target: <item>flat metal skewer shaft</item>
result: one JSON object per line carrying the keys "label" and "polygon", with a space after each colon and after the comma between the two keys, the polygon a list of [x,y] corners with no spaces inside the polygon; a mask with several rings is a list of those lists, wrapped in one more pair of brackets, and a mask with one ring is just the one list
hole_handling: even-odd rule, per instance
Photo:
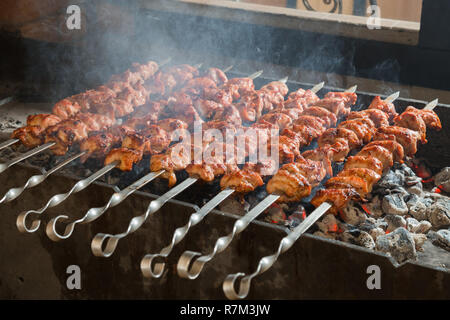
{"label": "flat metal skewer shaft", "polygon": [[30,150],[23,154],[5,163],[0,163],[0,173],[4,172],[6,170],[16,164],[33,156],[43,151],[48,149],[54,145],[55,145],[54,141],[49,143],[45,144],[37,147],[31,150]]}
{"label": "flat metal skewer shaft", "polygon": [[30,227],[28,227],[26,221],[28,217],[32,214],[41,215],[49,208],[57,206],[68,198],[73,194],[77,193],[83,190],[104,175],[115,168],[119,163],[119,161],[116,161],[104,167],[87,178],[79,181],[73,186],[69,192],[62,194],[58,194],[53,196],[42,208],[35,210],[31,210],[21,213],[17,218],[16,224],[19,231],[25,233],[32,233],[38,230],[40,226],[41,221],[38,219],[33,220]]}
{"label": "flat metal skewer shaft", "polygon": [[0,151],[20,141],[19,139],[12,139],[8,140],[0,144]]}
{"label": "flat metal skewer shaft", "polygon": [[[277,252],[272,255],[263,257],[259,262],[255,272],[247,276],[243,273],[229,274],[223,282],[223,290],[226,297],[231,300],[244,299],[249,294],[252,279],[268,270],[278,259],[280,255],[290,249],[297,240],[321,217],[333,206],[325,201],[318,207],[299,225],[291,232],[281,240]],[[240,282],[238,293],[235,289],[235,282],[239,277],[243,277]]]}

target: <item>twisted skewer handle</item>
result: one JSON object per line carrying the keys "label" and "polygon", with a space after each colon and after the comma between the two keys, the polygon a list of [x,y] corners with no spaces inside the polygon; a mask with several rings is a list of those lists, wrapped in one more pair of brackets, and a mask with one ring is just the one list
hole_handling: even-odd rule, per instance
{"label": "twisted skewer handle", "polygon": [[9,202],[15,199],[21,195],[25,190],[36,186],[40,184],[46,180],[50,175],[59,170],[68,164],[74,161],[86,153],[84,152],[74,155],[63,161],[53,168],[44,174],[40,175],[35,175],[29,178],[25,184],[21,187],[12,188],[8,190],[5,194],[0,200],[0,204],[5,202]]}
{"label": "twisted skewer handle", "polygon": [[0,166],[0,173],[4,172],[6,170],[12,166],[41,152],[51,147],[56,144],[53,142],[51,142],[37,147],[5,163],[1,163]]}
{"label": "twisted skewer handle", "polygon": [[[151,201],[145,213],[142,215],[132,218],[126,231],[116,235],[100,233],[94,237],[91,243],[91,248],[94,255],[100,257],[110,257],[114,252],[120,239],[121,239],[134,232],[141,227],[148,217],[157,211],[168,201],[186,189],[199,179],[193,178],[188,178],[177,186],[173,188],[157,199]],[[106,241],[106,246],[103,248],[104,241]]]}
{"label": "twisted skewer handle", "polygon": [[182,241],[192,227],[199,223],[218,205],[233,193],[235,191],[231,189],[225,189],[213,198],[198,211],[191,215],[187,224],[182,227],[176,229],[172,237],[171,243],[160,251],[159,254],[149,254],[145,255],[140,264],[142,273],[146,277],[151,277],[158,278],[162,276],[165,268],[165,262],[160,262],[152,263],[158,258],[166,258],[172,251],[175,245]]}
{"label": "twisted skewer handle", "polygon": [[47,224],[46,231],[47,235],[52,241],[57,241],[69,238],[72,234],[76,225],[89,223],[95,220],[105,213],[109,209],[118,205],[124,201],[129,196],[156,178],[164,172],[163,170],[156,172],[151,172],[123,190],[112,195],[106,205],[102,207],[94,208],[89,209],[85,215],[81,218],[71,222],[70,221],[64,222],[66,225],[63,235],[57,232],[56,227],[57,222],[62,222],[70,218],[66,215],[60,215],[50,220],[51,221]]}
{"label": "twisted skewer handle", "polygon": [[40,226],[40,220],[38,219],[32,221],[31,227],[27,227],[26,220],[30,214],[35,214],[40,215],[48,209],[48,208],[56,206],[63,202],[73,194],[82,191],[90,185],[99,178],[107,173],[116,167],[119,163],[117,160],[101,169],[87,178],[79,181],[75,184],[69,192],[62,194],[58,194],[54,196],[47,202],[45,206],[37,210],[31,210],[21,213],[18,217],[16,223],[17,227],[20,232],[26,232],[30,233],[34,232],[38,230]]}
{"label": "twisted skewer handle", "polygon": [[[227,276],[223,284],[223,290],[227,298],[231,300],[244,299],[248,294],[250,290],[251,280],[255,277],[267,271],[277,260],[280,255],[290,249],[303,233],[307,231],[320,217],[331,208],[331,204],[324,202],[317,208],[298,226],[288,235],[282,239],[276,253],[272,255],[264,257],[259,261],[257,268],[255,272],[247,276],[243,273],[232,274]],[[243,277],[240,282],[239,288],[239,292],[235,292],[235,282],[239,277]]]}
{"label": "twisted skewer handle", "polygon": [[12,139],[8,140],[0,144],[0,151],[20,141],[19,139]]}
{"label": "twisted skewer handle", "polygon": [[[235,236],[244,231],[249,224],[280,197],[279,195],[269,195],[261,202],[251,210],[244,216],[235,222],[232,232],[226,236],[219,238],[216,242],[213,250],[210,254],[201,256],[201,253],[190,251],[185,251],[179,259],[177,266],[177,272],[180,277],[193,280],[199,276],[206,263],[213,259],[215,255],[225,250],[233,240]],[[189,268],[193,259],[198,257],[192,264],[192,268]]]}

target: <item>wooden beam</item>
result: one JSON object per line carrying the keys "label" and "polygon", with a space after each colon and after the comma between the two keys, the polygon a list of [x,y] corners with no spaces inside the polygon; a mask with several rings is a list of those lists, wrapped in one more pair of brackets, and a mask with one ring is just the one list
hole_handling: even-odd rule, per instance
{"label": "wooden beam", "polygon": [[316,12],[248,3],[218,0],[198,0],[160,1],[139,0],[143,8],[152,10],[178,13],[252,24],[270,26],[280,28],[294,29],[311,32],[322,33],[355,38],[410,45],[418,45],[420,23],[387,19],[380,19],[380,29],[370,30],[367,26],[367,18],[351,15]]}

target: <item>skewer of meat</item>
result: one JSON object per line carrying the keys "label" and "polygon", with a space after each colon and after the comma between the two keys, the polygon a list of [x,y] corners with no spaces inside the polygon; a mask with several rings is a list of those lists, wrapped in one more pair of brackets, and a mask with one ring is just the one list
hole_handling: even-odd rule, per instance
{"label": "skewer of meat", "polygon": [[[259,262],[256,271],[246,276],[244,273],[229,274],[223,282],[223,291],[227,298],[231,300],[240,299],[244,299],[248,294],[250,290],[251,280],[269,269],[277,260],[280,255],[290,249],[293,245],[300,237],[304,233],[324,214],[332,208],[332,204],[328,202],[322,202],[320,205],[316,204],[317,208],[298,226],[288,235],[281,240],[276,253],[262,258]],[[428,127],[433,129],[440,130],[440,120],[434,112],[430,112],[437,104],[437,99],[427,105],[426,109],[420,110],[409,108],[408,112],[412,111],[421,116],[422,120],[426,121]],[[353,168],[347,171],[342,172],[341,176],[356,173]],[[235,289],[235,281],[240,278],[240,280],[238,292]],[[394,140],[380,140],[385,145],[390,144]],[[368,176],[368,184],[372,184],[376,182]],[[421,137],[420,130],[417,135]]]}
{"label": "skewer of meat", "polygon": [[[189,178],[187,179],[177,186],[169,191],[164,195],[150,204],[149,208],[145,214],[141,216],[135,218],[130,222],[128,230],[122,234],[114,235],[98,234],[93,240],[91,246],[94,254],[100,256],[106,257],[110,256],[113,252],[119,240],[137,229],[143,223],[149,215],[158,210],[164,203],[177,194],[191,185],[200,178],[196,177],[194,178]],[[109,240],[104,251],[102,246],[104,240]],[[319,90],[323,85],[322,83],[318,88]]]}
{"label": "skewer of meat", "polygon": [[[80,158],[82,162],[93,156],[103,155],[108,152],[115,143],[119,143],[124,136],[132,131],[137,132],[152,123],[157,122],[161,108],[160,103],[155,102],[151,102],[139,107],[129,116],[123,125],[115,125],[104,131],[99,131],[93,134],[88,133],[89,137],[80,143],[80,153],[73,155],[66,159],[44,174],[30,177],[23,186],[9,189],[0,200],[0,203],[12,201],[18,197],[25,190],[38,185],[47,179],[50,175],[76,160]],[[42,146],[31,150],[24,154],[4,164],[0,164],[0,169],[6,170],[9,167],[46,149],[48,146]],[[47,115],[38,115],[28,117],[31,119],[36,118],[42,120],[36,120],[41,122],[47,118]],[[174,72],[178,70],[178,66],[171,74],[177,76]],[[210,70],[216,70],[215,68],[211,68],[207,70],[211,74]],[[223,71],[217,69],[216,74]],[[226,71],[231,69],[231,67],[224,69]],[[61,148],[63,154],[65,148]],[[186,67],[193,68],[186,65]]]}
{"label": "skewer of meat", "polygon": [[[162,119],[155,125],[144,124],[141,134],[129,133],[125,134],[122,141],[122,147],[111,150],[105,159],[105,168],[118,168],[122,170],[131,170],[133,164],[141,160],[145,153],[152,154],[160,152],[166,148],[170,142],[171,132],[178,129],[186,129],[187,127],[181,120],[175,119]],[[163,173],[161,172],[151,172],[142,178],[120,192],[113,195],[106,205],[100,208],[93,208],[86,213],[82,218],[68,224],[64,234],[58,233],[54,224],[66,218],[66,216],[59,216],[51,220],[47,226],[46,231],[48,235],[51,239],[56,241],[70,237],[76,225],[80,223],[87,223],[96,219],[110,208],[119,204],[130,195]],[[20,226],[25,225],[25,221],[27,213],[19,216],[21,221]],[[258,72],[249,77],[255,78],[259,76],[262,72]],[[106,173],[103,167],[100,171],[104,174]],[[97,179],[100,175],[93,174]],[[28,213],[36,213],[36,211],[32,211]],[[138,120],[138,124],[141,124]]]}
{"label": "skewer of meat", "polygon": [[[20,232],[35,232],[39,228],[40,224],[40,220],[35,220],[31,223],[31,227],[29,228],[26,223],[26,220],[30,214],[41,214],[46,211],[50,207],[56,206],[61,203],[71,195],[85,189],[87,187],[95,181],[101,177],[121,164],[121,161],[112,160],[112,162],[108,164],[103,168],[93,174],[89,177],[83,180],[76,183],[69,192],[53,196],[46,204],[46,205],[38,210],[31,210],[22,213],[18,216],[17,221],[17,226]],[[134,134],[127,134],[124,139],[129,143],[133,144],[134,142],[131,136]],[[155,129],[161,131],[158,126],[152,126],[149,129],[152,135]],[[148,182],[154,179],[154,173],[150,174],[146,177]],[[80,156],[84,155],[88,151],[82,151]]]}

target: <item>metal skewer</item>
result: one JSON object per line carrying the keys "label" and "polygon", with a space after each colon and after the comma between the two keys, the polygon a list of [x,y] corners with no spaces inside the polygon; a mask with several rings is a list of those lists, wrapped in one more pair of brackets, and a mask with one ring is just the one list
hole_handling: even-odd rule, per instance
{"label": "metal skewer", "polygon": [[[104,257],[109,257],[114,251],[120,239],[135,231],[144,223],[148,216],[160,209],[165,203],[198,181],[198,178],[188,178],[179,185],[173,188],[159,198],[151,202],[145,214],[134,218],[130,222],[127,231],[123,233],[115,235],[97,234],[92,241],[91,246],[94,255]],[[259,70],[247,78],[255,79],[263,73],[263,70]],[[56,236],[55,228],[49,225],[49,236]],[[103,249],[103,243],[107,238],[108,241],[104,251]],[[166,172],[163,169],[159,174]],[[287,77],[281,80],[287,81]],[[70,228],[65,230],[70,231]],[[100,213],[103,214],[104,211]]]}
{"label": "metal skewer", "polygon": [[[325,201],[318,207],[299,225],[291,232],[281,240],[277,251],[275,254],[268,256],[262,258],[259,262],[255,272],[247,276],[243,273],[229,274],[223,282],[223,290],[227,298],[231,300],[240,299],[244,299],[248,294],[250,290],[251,280],[269,269],[277,260],[280,255],[290,249],[297,240],[324,214],[333,206]],[[235,290],[235,282],[239,277],[243,277],[240,282],[238,293]]]}
{"label": "metal skewer", "polygon": [[19,139],[10,139],[0,144],[0,151],[20,141]]}
{"label": "metal skewer", "polygon": [[0,204],[5,202],[9,202],[17,198],[22,194],[24,190],[34,187],[40,184],[46,180],[49,176],[80,157],[86,153],[84,152],[74,155],[63,161],[53,168],[43,174],[39,175],[35,175],[29,178],[25,184],[21,187],[12,188],[7,191],[4,196],[0,200]]}
{"label": "metal skewer", "polygon": [[[202,255],[198,252],[186,251],[180,256],[177,266],[178,276],[192,280],[197,278],[203,269],[204,265],[215,257],[216,254],[225,250],[232,241],[235,236],[244,230],[248,225],[251,222],[255,219],[280,197],[279,195],[269,195],[260,203],[268,203],[268,206],[263,205],[255,207],[242,218],[236,221],[232,232],[228,236],[222,237],[217,240],[212,253],[206,255]],[[150,271],[147,264],[145,270],[142,270],[142,261],[141,264],[141,269],[145,275],[151,274],[151,269]],[[344,92],[355,92],[358,86],[353,86]],[[191,268],[188,267],[192,264]],[[160,267],[157,264],[156,267]],[[192,262],[195,258],[196,260]]]}
{"label": "metal skewer", "polygon": [[47,210],[47,209],[58,205],[64,201],[72,195],[72,194],[77,193],[85,189],[99,178],[115,168],[119,163],[119,161],[115,161],[93,174],[87,178],[77,182],[71,189],[69,192],[62,194],[58,194],[54,196],[47,202],[45,206],[37,210],[31,210],[21,213],[18,217],[16,223],[17,227],[20,232],[26,232],[30,233],[34,232],[38,230],[40,226],[40,220],[37,219],[32,221],[31,227],[27,227],[26,221],[29,215],[32,214],[40,215]]}
{"label": "metal skewer", "polygon": [[[235,192],[231,189],[225,189],[218,194],[201,208],[201,209],[191,215],[187,224],[182,227],[176,229],[172,237],[171,243],[165,247],[157,254],[147,254],[141,261],[141,270],[144,276],[158,278],[162,276],[165,266],[165,262],[153,263],[156,259],[163,258],[167,258],[172,251],[175,245],[182,241],[192,227],[201,222],[211,211],[232,194]],[[321,82],[313,87],[311,90],[316,93],[322,89],[325,83],[326,82]]]}
{"label": "metal skewer", "polygon": [[6,170],[16,164],[33,156],[43,151],[48,149],[54,145],[55,145],[55,142],[52,142],[45,144],[32,149],[25,153],[5,163],[0,163],[0,173],[4,172]]}
{"label": "metal skewer", "polygon": [[[91,243],[91,248],[94,255],[100,257],[110,257],[114,252],[120,239],[125,237],[139,228],[146,220],[149,216],[156,212],[168,201],[186,189],[198,180],[195,178],[189,178],[167,192],[162,196],[157,199],[152,201],[143,215],[135,217],[131,220],[126,231],[117,235],[98,233],[93,239]],[[103,250],[103,243],[106,239],[107,241],[105,248]]]}
{"label": "metal skewer", "polygon": [[106,205],[102,207],[89,209],[85,215],[81,218],[72,222],[68,221],[63,234],[58,233],[55,226],[57,222],[62,222],[61,220],[69,219],[68,215],[60,215],[50,220],[46,227],[46,233],[51,240],[56,241],[69,238],[72,234],[76,225],[90,223],[98,218],[109,209],[118,205],[124,201],[127,197],[147,184],[162,174],[164,171],[151,172],[146,175],[131,185],[119,192],[114,193]]}
{"label": "metal skewer", "polygon": [[430,111],[432,110],[438,105],[439,99],[436,99],[430,102],[425,106],[423,110],[430,110]]}

